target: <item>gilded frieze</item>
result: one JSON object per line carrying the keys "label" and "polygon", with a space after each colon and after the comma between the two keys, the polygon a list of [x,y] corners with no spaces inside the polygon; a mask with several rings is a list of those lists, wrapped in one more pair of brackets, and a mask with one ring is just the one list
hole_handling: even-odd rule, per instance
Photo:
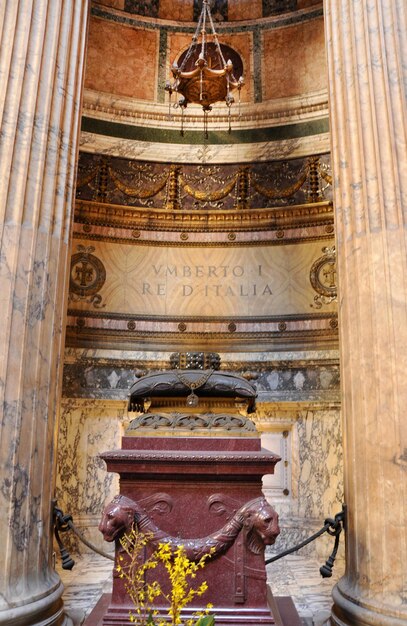
{"label": "gilded frieze", "polygon": [[[277,244],[282,245],[296,241],[308,241],[331,238],[334,231],[332,205],[328,202],[283,208],[262,209],[247,211],[171,211],[114,205],[85,201],[77,201],[75,211],[74,238],[83,238],[84,232],[88,239],[103,241],[119,241],[150,245],[154,241],[157,246],[168,245],[177,245],[185,239],[189,246],[252,245]],[[183,238],[184,232],[190,236]]]}
{"label": "gilded frieze", "polygon": [[81,153],[78,168],[77,199],[129,206],[137,206],[173,210],[241,210],[294,205],[326,201],[330,201],[332,180],[329,168],[329,157],[325,155],[303,159],[296,159],[239,165],[180,165],[156,163]]}

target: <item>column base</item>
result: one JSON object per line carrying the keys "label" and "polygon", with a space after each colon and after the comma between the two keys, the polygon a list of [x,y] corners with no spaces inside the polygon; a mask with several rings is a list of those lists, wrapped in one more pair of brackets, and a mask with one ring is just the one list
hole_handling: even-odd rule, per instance
{"label": "column base", "polygon": [[72,620],[65,614],[62,600],[63,586],[60,580],[56,587],[50,590],[49,594],[43,595],[38,599],[26,603],[22,605],[0,611],[0,626],[73,626]]}
{"label": "column base", "polygon": [[332,611],[331,620],[332,626],[407,626],[407,610],[402,615],[400,612],[394,611],[393,607],[384,605],[380,607],[373,604],[363,603],[355,597],[345,592],[343,588],[343,578],[334,588],[332,594],[334,603]]}

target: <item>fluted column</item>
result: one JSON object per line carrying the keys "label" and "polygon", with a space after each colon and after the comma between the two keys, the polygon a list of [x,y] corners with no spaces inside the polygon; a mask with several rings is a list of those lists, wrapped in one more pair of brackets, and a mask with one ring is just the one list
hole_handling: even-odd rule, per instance
{"label": "fluted column", "polygon": [[333,625],[400,626],[407,624],[407,357],[407,248],[406,244],[407,210],[406,94],[407,84],[407,6],[404,0],[325,0],[326,33],[329,71],[330,109],[336,214],[342,390],[345,442],[345,497],[348,508],[346,560],[346,573],[334,590]]}
{"label": "fluted column", "polygon": [[0,4],[0,304],[0,399],[1,421],[0,456],[0,624],[10,626],[44,625],[51,626],[66,623],[61,602],[62,584],[51,566],[52,537],[51,532],[51,514],[57,429],[57,404],[60,388],[60,372],[67,273],[67,260],[73,196],[73,186],[78,138],[85,42],[88,14],[88,0],[3,0]]}

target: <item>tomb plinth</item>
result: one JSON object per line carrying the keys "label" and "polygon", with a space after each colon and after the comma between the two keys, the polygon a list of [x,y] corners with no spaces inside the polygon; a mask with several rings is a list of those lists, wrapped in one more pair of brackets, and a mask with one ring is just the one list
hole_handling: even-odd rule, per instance
{"label": "tomb plinth", "polygon": [[[279,532],[277,514],[262,494],[262,476],[273,472],[280,457],[261,448],[260,438],[253,423],[246,415],[255,408],[255,391],[252,385],[239,376],[211,370],[172,370],[143,377],[132,386],[129,407],[138,414],[130,424],[122,440],[122,449],[101,453],[109,471],[120,474],[120,494],[106,507],[99,527],[106,541],[116,541],[116,559],[121,555],[120,538],[135,522],[140,530],[149,533],[151,550],[159,543],[169,542],[173,549],[182,544],[190,558],[197,560],[212,548],[212,555],[197,576],[194,586],[205,580],[209,586],[207,592],[187,609],[182,616],[188,617],[212,603],[217,626],[258,625],[283,624],[277,607],[268,596],[264,558],[265,545],[273,544]],[[129,623],[129,613],[134,608],[126,592],[123,581],[114,570],[112,596],[100,624],[104,626],[121,626]],[[155,605],[161,617],[166,618],[168,607],[157,601]],[[165,587],[164,576],[158,568],[150,573]]]}

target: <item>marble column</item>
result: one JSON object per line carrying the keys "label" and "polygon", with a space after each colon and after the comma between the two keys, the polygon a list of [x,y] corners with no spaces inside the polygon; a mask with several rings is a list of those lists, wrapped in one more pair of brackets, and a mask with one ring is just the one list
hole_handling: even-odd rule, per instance
{"label": "marble column", "polygon": [[342,390],[345,454],[345,497],[348,508],[347,526],[346,573],[335,588],[332,623],[336,625],[399,626],[407,624],[407,324],[407,248],[406,243],[407,209],[406,95],[407,83],[407,6],[404,0],[325,0],[326,35],[329,71],[329,89],[336,214]]}
{"label": "marble column", "polygon": [[80,118],[80,104],[88,14],[88,0],[3,0],[0,4],[0,267],[0,391],[1,423],[0,452],[0,624],[10,626],[57,625],[70,623],[64,615],[61,597],[62,585],[52,566],[52,507],[61,357],[67,276],[68,249],[72,211],[74,177]]}

